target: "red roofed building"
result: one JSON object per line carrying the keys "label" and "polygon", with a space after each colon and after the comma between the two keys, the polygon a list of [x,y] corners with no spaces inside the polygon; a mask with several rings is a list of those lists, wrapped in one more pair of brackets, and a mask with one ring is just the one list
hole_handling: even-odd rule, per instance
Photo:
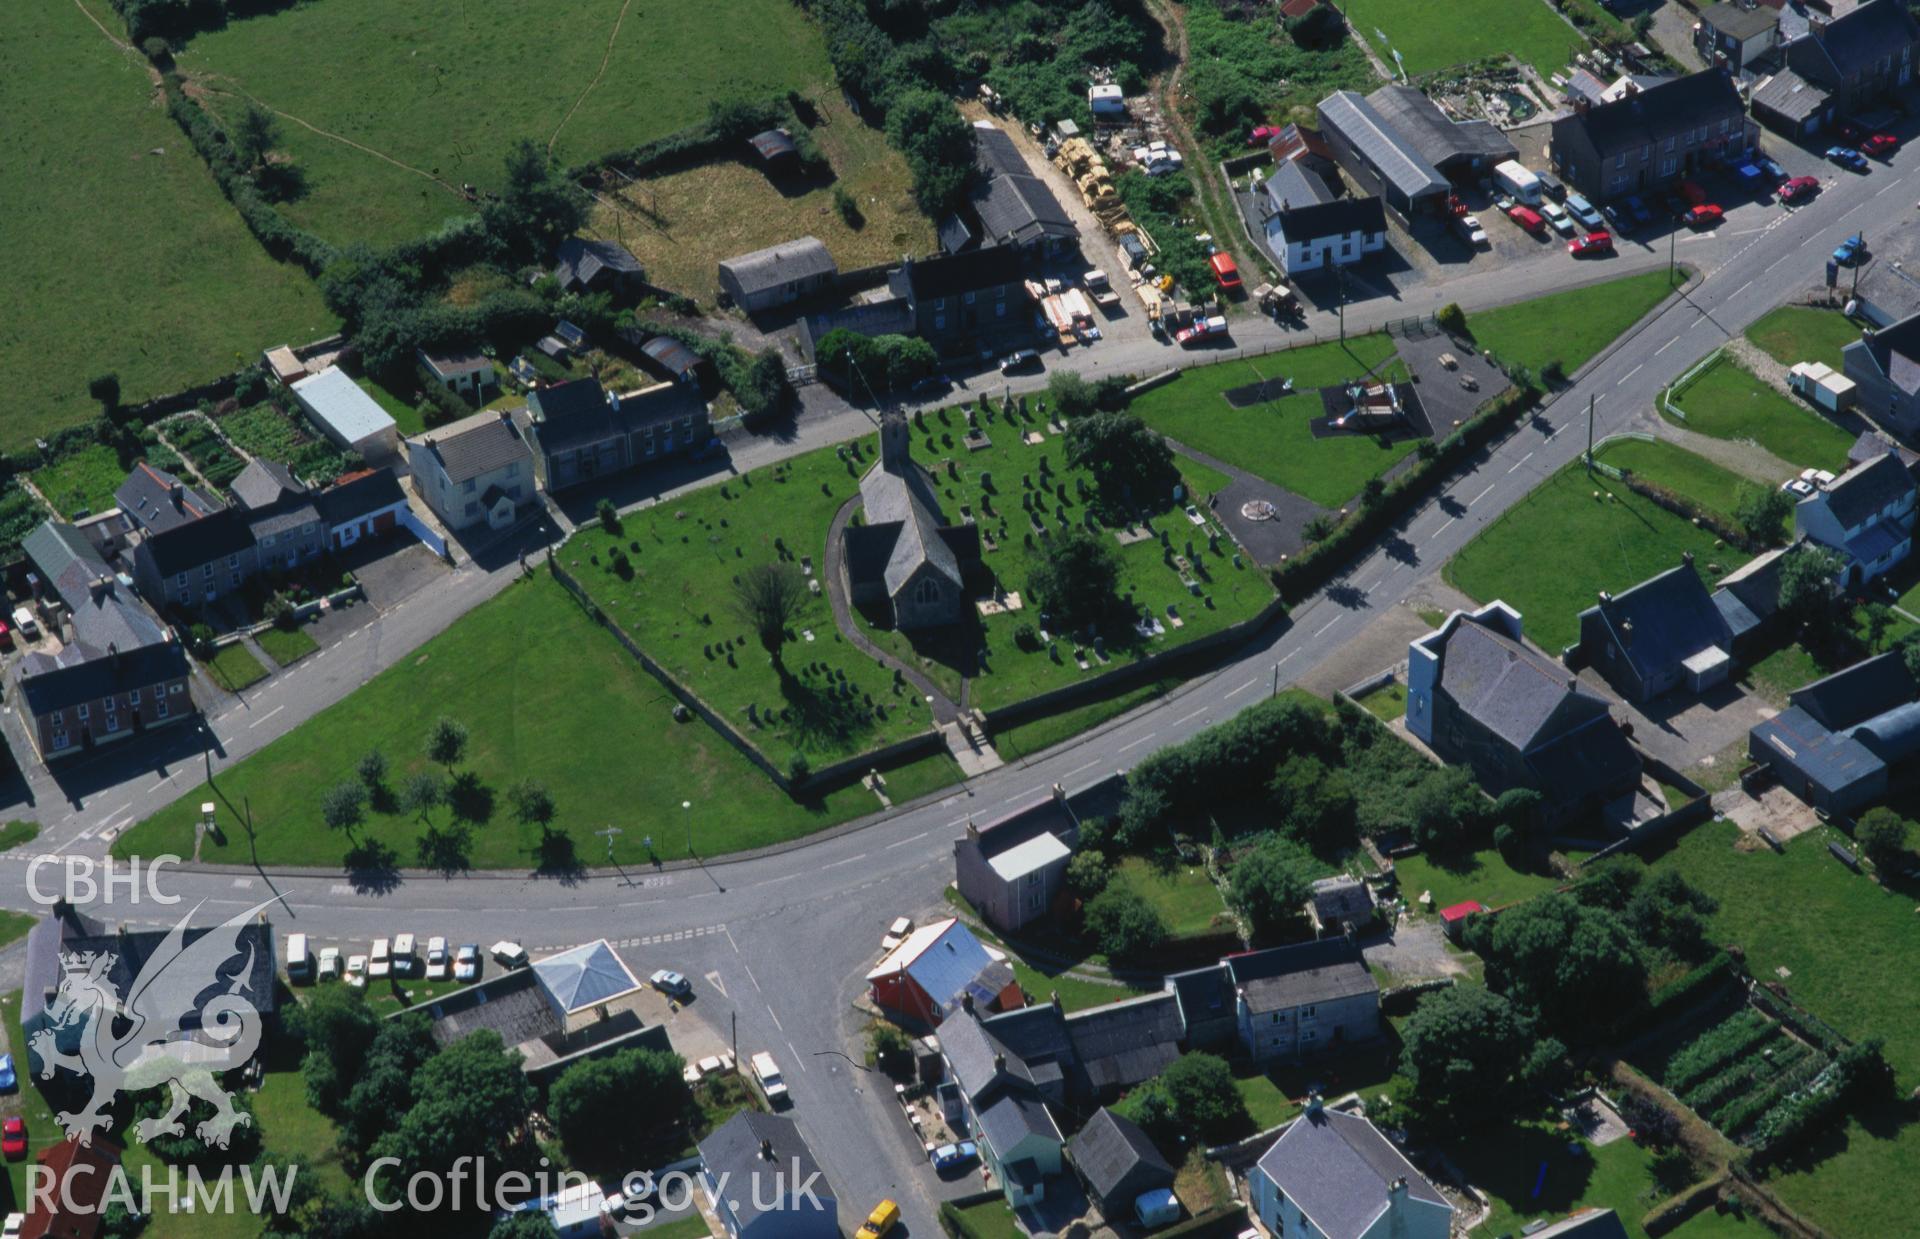
{"label": "red roofed building", "polygon": [[1319,6],[1321,0],[1284,0],[1280,7],[1283,18],[1292,19],[1304,16]]}
{"label": "red roofed building", "polygon": [[1484,905],[1476,901],[1466,901],[1444,908],[1440,914],[1442,918],[1445,931],[1450,937],[1457,937],[1462,925],[1470,916],[1488,911]]}
{"label": "red roofed building", "polygon": [[889,1013],[934,1026],[963,1007],[968,997],[979,1011],[1006,1010],[1024,1006],[1024,997],[1004,956],[986,947],[958,918],[948,918],[918,928],[887,955],[867,975],[872,1001]]}
{"label": "red roofed building", "polygon": [[[29,1175],[29,1209],[20,1235],[21,1239],[96,1239],[103,1231],[105,1199],[115,1170],[120,1166],[120,1149],[109,1140],[97,1134],[90,1146],[64,1138],[42,1150],[36,1159],[45,1170]],[[69,1211],[65,1206],[69,1201],[77,1207]],[[37,1193],[33,1187],[36,1183],[44,1185]]]}

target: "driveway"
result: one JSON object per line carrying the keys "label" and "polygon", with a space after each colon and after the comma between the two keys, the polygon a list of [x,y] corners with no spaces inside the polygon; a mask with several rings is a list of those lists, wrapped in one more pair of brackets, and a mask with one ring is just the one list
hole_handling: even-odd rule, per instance
{"label": "driveway", "polygon": [[423,544],[406,535],[396,534],[393,538],[379,545],[378,552],[355,564],[353,569],[370,604],[384,614],[424,589],[445,579],[450,570],[443,561]]}
{"label": "driveway", "polygon": [[[1431,917],[1418,920],[1402,917],[1395,927],[1382,936],[1362,941],[1363,954],[1368,964],[1388,972],[1395,984],[1440,978],[1470,976],[1470,964],[1450,948],[1438,921]],[[1417,897],[1418,892],[1402,892],[1408,898]]]}

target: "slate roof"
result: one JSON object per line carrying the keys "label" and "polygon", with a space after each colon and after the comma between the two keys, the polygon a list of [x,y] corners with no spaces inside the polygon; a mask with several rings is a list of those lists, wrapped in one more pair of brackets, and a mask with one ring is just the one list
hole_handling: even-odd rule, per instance
{"label": "slate roof", "polygon": [[596,378],[579,378],[529,392],[528,412],[543,449],[550,452],[601,442],[624,434],[605,389]]}
{"label": "slate roof", "polygon": [[1746,8],[1729,0],[1723,0],[1700,14],[1700,20],[1709,27],[1743,42],[1776,27],[1779,22],[1778,13],[1764,7]]}
{"label": "slate roof", "polygon": [[1024,273],[1024,259],[1016,249],[993,247],[910,261],[889,275],[889,284],[900,296],[909,296],[916,301],[946,297],[1019,282]]}
{"label": "slate roof", "polygon": [[1920,696],[1920,690],[1898,651],[1890,651],[1832,674],[1790,693],[1788,699],[1791,706],[1801,709],[1825,727],[1838,731],[1877,716]]}
{"label": "slate roof", "polygon": [[392,468],[385,467],[351,475],[315,497],[314,506],[321,518],[331,529],[395,505],[406,503],[406,497]]}
{"label": "slate roof", "polygon": [[[70,908],[42,920],[29,932],[26,953],[21,1018],[29,1021],[44,1011],[47,991],[58,988],[62,972],[61,953],[104,952],[116,957],[107,975],[122,995],[128,993],[134,980],[173,930],[112,926]],[[241,994],[262,1015],[272,1014],[276,1004],[274,930],[269,922],[256,918],[238,927],[238,950],[196,994],[193,1010],[197,1019],[199,1000],[230,988],[236,979],[242,979]],[[181,934],[184,945],[191,947],[219,921],[189,927]]]}
{"label": "slate roof", "polygon": [[1751,103],[1757,109],[1767,109],[1795,124],[1802,124],[1824,108],[1829,96],[1827,91],[1807,80],[1790,68],[1783,68],[1766,79],[1753,93]]}
{"label": "slate roof", "polygon": [[1603,714],[1528,752],[1524,757],[1535,784],[1549,799],[1569,803],[1589,795],[1612,795],[1636,778],[1643,763],[1622,730]]}
{"label": "slate roof", "polygon": [[531,966],[540,986],[557,1009],[573,1015],[640,989],[640,981],[604,938],[534,961]]}
{"label": "slate roof", "polygon": [[1762,554],[1723,578],[1711,597],[1737,639],[1772,616],[1778,608],[1780,570],[1790,547],[1781,547]]}
{"label": "slate roof", "polygon": [[572,236],[561,242],[556,249],[554,274],[563,286],[577,282],[583,285],[589,284],[603,271],[611,271],[618,275],[643,276],[642,266],[631,253],[615,243]]}
{"label": "slate roof", "polygon": [[1229,956],[1224,962],[1232,983],[1245,992],[1249,1008],[1257,1014],[1377,992],[1380,987],[1367,968],[1358,947],[1344,938],[1327,939]]}
{"label": "slate roof", "polygon": [[184,571],[195,570],[208,563],[223,563],[227,557],[251,549],[254,544],[253,534],[242,512],[226,508],[163,533],[150,536],[140,544],[162,576],[172,576]]}
{"label": "slate roof", "polygon": [[1184,1019],[1189,1026],[1203,1020],[1230,1017],[1233,1012],[1233,985],[1227,967],[1222,963],[1172,975],[1166,978],[1166,984],[1179,1000]]}
{"label": "slate roof", "polygon": [[[951,1071],[954,1082],[969,1101],[977,1102],[999,1087],[1011,1084],[1033,1084],[1032,1076],[1025,1061],[996,1039],[975,1015],[960,1010],[943,1020],[937,1029],[940,1047]],[[996,1066],[996,1058],[1005,1060]]]}
{"label": "slate roof", "polygon": [[1296,1119],[1261,1158],[1257,1169],[1268,1176],[1302,1211],[1326,1239],[1361,1239],[1387,1207],[1391,1183],[1405,1179],[1408,1198],[1451,1211],[1451,1205],[1366,1118],[1320,1108]]}
{"label": "slate roof", "polygon": [[1270,204],[1275,211],[1299,210],[1310,206],[1333,201],[1335,196],[1322,178],[1291,160],[1280,163],[1273,175],[1268,178],[1265,188]]}
{"label": "slate roof", "polygon": [[1069,799],[1055,796],[1050,789],[1035,792],[1027,802],[984,822],[969,822],[975,842],[983,857],[993,860],[1020,846],[1045,835],[1067,843],[1077,841],[1079,820]]}
{"label": "slate roof", "polygon": [[[788,1194],[797,1190],[798,1185],[811,1182],[813,1195],[829,1202],[836,1199],[832,1185],[825,1177],[797,1125],[788,1117],[745,1109],[697,1144],[702,1166],[717,1182],[723,1174],[735,1189],[726,1193],[742,1228],[762,1213],[789,1210]],[[775,1191],[769,1178],[758,1193],[751,1188],[762,1175],[779,1174],[783,1190]],[[771,1146],[772,1161],[763,1160],[762,1148]],[[802,1197],[796,1208],[811,1208]]]}
{"label": "slate roof", "polygon": [[357,443],[370,436],[394,430],[395,421],[342,370],[335,366],[293,384],[291,390],[298,395],[311,416],[345,443]]}
{"label": "slate roof", "polygon": [[1405,139],[1424,161],[1436,168],[1458,159],[1477,159],[1490,164],[1512,159],[1518,154],[1514,145],[1497,127],[1484,120],[1457,121],[1447,116],[1431,98],[1415,87],[1386,84],[1365,97],[1376,113]]}
{"label": "slate roof", "polygon": [[1859,435],[1849,451],[1849,466],[1870,462],[1881,455],[1896,455],[1904,466],[1911,472],[1916,464],[1920,464],[1920,454],[1895,442],[1879,430],[1866,430]]}
{"label": "slate roof", "polygon": [[410,452],[428,452],[455,485],[491,473],[514,461],[530,461],[531,452],[511,416],[496,412],[482,412],[441,427],[410,442]]}
{"label": "slate roof", "polygon": [[981,1133],[997,1152],[1003,1156],[1010,1155],[1027,1136],[1036,1135],[1057,1144],[1062,1142],[1061,1134],[1045,1104],[1038,1096],[1019,1090],[1010,1090],[980,1109],[977,1116]]}
{"label": "slate roof", "polygon": [[1046,239],[1070,240],[1078,236],[1077,227],[1044,181],[1034,175],[1010,137],[1000,129],[984,122],[975,125],[976,162],[980,176],[969,198],[986,237],[997,245],[1023,245]]}
{"label": "slate roof", "polygon": [[1615,151],[1643,146],[1693,129],[1710,117],[1742,115],[1744,108],[1738,93],[1727,75],[1709,69],[1663,82],[1619,99],[1554,121],[1556,131],[1563,125],[1583,128],[1594,149],[1604,156]]}
{"label": "slate roof", "polygon": [[1383,117],[1368,99],[1351,90],[1335,91],[1317,106],[1324,125],[1332,126],[1373,164],[1408,199],[1447,188],[1447,183],[1436,168],[1422,156],[1411,140]]}
{"label": "slate roof", "polygon": [[697,390],[676,382],[662,381],[637,391],[618,394],[617,418],[626,433],[635,433],[651,425],[657,426],[691,417],[698,423],[704,423],[708,416],[706,403]]}
{"label": "slate roof", "polygon": [[1177,1045],[1185,1033],[1174,994],[1163,992],[1092,1008],[1067,1017],[1066,1024],[1075,1054],[1095,1090],[1130,1088],[1156,1076],[1180,1056]]}
{"label": "slate roof", "polygon": [[1440,685],[1461,709],[1521,753],[1544,741],[1548,727],[1571,699],[1581,714],[1606,713],[1606,701],[1579,683],[1572,674],[1515,640],[1464,617],[1457,621],[1439,649],[1442,661]]}
{"label": "slate roof", "polygon": [[1795,68],[1834,87],[1877,64],[1901,47],[1920,41],[1920,31],[1900,0],[1870,0],[1828,24],[1823,36],[1810,35],[1794,41],[1789,52]]}
{"label": "slate roof", "polygon": [[1758,746],[1789,762],[1816,785],[1830,792],[1839,792],[1884,770],[1886,765],[1860,741],[1828,729],[1806,711],[1796,706],[1791,707],[1753,727],[1751,734]]}
{"label": "slate roof", "polygon": [[1909,395],[1920,394],[1920,367],[1913,363],[1920,355],[1920,312],[1864,336],[1862,340],[1848,343],[1842,353],[1857,356],[1860,350],[1864,350],[1876,368]]}
{"label": "slate roof", "polygon": [[130,591],[120,585],[105,562],[81,532],[69,524],[46,521],[26,536],[22,547],[48,585],[67,606],[73,636],[56,655],[38,649],[21,658],[16,675],[19,692],[29,712],[37,716],[126,691],[188,677],[189,670],[184,652]]}
{"label": "slate roof", "polygon": [[163,532],[225,507],[221,501],[183,482],[175,475],[140,461],[115,492],[116,505],[141,528],[153,533]]}
{"label": "slate roof", "polygon": [[57,590],[61,579],[77,568],[94,578],[111,576],[111,572],[98,551],[78,528],[65,522],[49,519],[34,528],[22,541],[22,549],[38,570],[43,581]]}
{"label": "slate roof", "polygon": [[423,348],[419,350],[420,359],[430,370],[440,377],[449,378],[480,370],[491,371],[492,361],[478,350],[470,347],[433,350]]}
{"label": "slate roof", "polygon": [[1294,209],[1281,213],[1282,234],[1293,240],[1308,240],[1357,232],[1367,235],[1383,233],[1386,227],[1384,206],[1377,196],[1341,198],[1323,203]]}
{"label": "slate roof", "polygon": [[1658,574],[1604,600],[1581,614],[1583,624],[1588,614],[1602,617],[1617,649],[1642,677],[1653,677],[1709,648],[1729,648],[1732,633],[1690,560]]}
{"label": "slate roof", "polygon": [[253,511],[266,509],[285,500],[304,496],[308,490],[305,484],[296,479],[284,465],[264,458],[255,457],[234,480],[230,487],[235,497],[242,506]]}
{"label": "slate roof", "polygon": [[1143,1191],[1172,1187],[1175,1173],[1139,1126],[1104,1106],[1093,1115],[1068,1145],[1069,1154],[1094,1195],[1104,1204],[1123,1202],[1115,1195],[1125,1188],[1124,1202],[1129,1202]]}
{"label": "slate roof", "polygon": [[776,288],[788,283],[837,273],[837,264],[825,245],[815,237],[805,236],[720,261],[719,268],[737,281],[743,294],[750,295]]}
{"label": "slate roof", "polygon": [[1040,1002],[1033,1005],[988,1016],[978,1021],[992,1042],[1012,1059],[1018,1058],[1031,1075],[1033,1065],[1063,1060],[1074,1052],[1066,1018],[1051,1002]]}
{"label": "slate roof", "polygon": [[1373,899],[1365,883],[1359,879],[1345,874],[1313,881],[1311,888],[1314,907],[1323,922],[1338,920],[1363,921],[1373,912]]}
{"label": "slate roof", "polygon": [[[877,463],[861,478],[860,486],[866,528],[872,531],[856,540],[863,545],[855,581],[872,579],[865,574],[871,570],[873,555],[888,528],[895,530],[880,576],[889,595],[897,594],[923,566],[930,566],[957,589],[965,583],[956,550],[940,532],[947,524],[938,506],[938,497],[923,469],[909,458],[898,471]],[[857,566],[850,560],[850,572]]]}
{"label": "slate roof", "polygon": [[1817,495],[1804,498],[1803,503],[1824,503],[1843,527],[1848,528],[1865,523],[1889,505],[1914,492],[1916,482],[1897,456],[1881,455],[1850,469]]}

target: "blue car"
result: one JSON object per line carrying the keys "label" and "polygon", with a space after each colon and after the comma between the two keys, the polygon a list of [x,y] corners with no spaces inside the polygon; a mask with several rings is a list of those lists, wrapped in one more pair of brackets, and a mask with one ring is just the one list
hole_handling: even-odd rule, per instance
{"label": "blue car", "polygon": [[1867,253],[1863,235],[1857,233],[1845,240],[1833,253],[1833,261],[1840,266],[1852,266],[1858,263]]}
{"label": "blue car", "polygon": [[1828,160],[1856,172],[1868,171],[1869,161],[1860,151],[1847,146],[1833,146],[1826,151],[1825,156]]}
{"label": "blue car", "polygon": [[978,1149],[976,1143],[972,1141],[945,1144],[934,1150],[930,1157],[936,1171],[947,1171],[960,1168],[970,1164],[978,1157]]}
{"label": "blue car", "polygon": [[1643,225],[1651,223],[1652,217],[1650,211],[1641,199],[1636,195],[1625,199],[1626,206],[1636,224]]}
{"label": "blue car", "polygon": [[1754,161],[1771,179],[1775,183],[1785,179],[1787,175],[1784,169],[1770,157],[1761,156]]}
{"label": "blue car", "polygon": [[14,1058],[11,1053],[0,1054],[0,1092],[14,1092],[17,1086],[17,1078]]}

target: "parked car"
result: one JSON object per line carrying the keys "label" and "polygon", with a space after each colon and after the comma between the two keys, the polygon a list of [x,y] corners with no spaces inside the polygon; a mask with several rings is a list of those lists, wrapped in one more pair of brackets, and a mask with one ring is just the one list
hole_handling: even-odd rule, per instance
{"label": "parked car", "polygon": [[528,952],[519,944],[511,941],[503,940],[492,945],[489,953],[495,961],[510,970],[526,966],[529,962]]}
{"label": "parked car", "polygon": [[1613,238],[1608,232],[1596,231],[1574,239],[1568,244],[1569,253],[1576,258],[1612,255],[1615,252]]}
{"label": "parked car", "polygon": [[17,1116],[8,1116],[0,1126],[0,1153],[9,1161],[19,1161],[25,1159],[27,1152],[27,1130],[24,1118]]}
{"label": "parked car", "polygon": [[14,643],[10,627],[4,622],[0,622],[0,648],[9,649],[14,648]]}
{"label": "parked car", "polygon": [[427,948],[425,976],[428,981],[438,981],[447,979],[450,969],[450,962],[446,939],[441,936],[429,937]]}
{"label": "parked car", "polygon": [[410,933],[402,933],[395,936],[392,949],[392,962],[394,975],[398,977],[412,977],[418,969],[419,961],[415,952],[415,936]]}
{"label": "parked car", "polygon": [[1821,187],[1820,179],[1810,176],[1802,176],[1789,179],[1780,185],[1778,192],[1781,202],[1791,204],[1805,200],[1818,193]]}
{"label": "parked car", "polygon": [[1833,262],[1841,266],[1853,266],[1860,262],[1868,253],[1863,234],[1856,233],[1843,241],[1832,253]]}
{"label": "parked car", "polygon": [[368,960],[365,954],[354,954],[347,957],[343,978],[347,985],[357,988],[364,988],[367,977]]}
{"label": "parked car", "polygon": [[341,971],[341,953],[337,947],[326,947],[319,950],[316,979],[322,982],[339,978]]}
{"label": "parked car", "polygon": [[392,970],[392,960],[390,940],[384,936],[374,940],[368,965],[367,975],[372,978],[383,978],[389,976]]}
{"label": "parked car", "polygon": [[1858,145],[1858,149],[1863,153],[1875,157],[1889,157],[1897,148],[1900,140],[1894,135],[1882,132],[1868,134]]}
{"label": "parked car", "polygon": [[1000,364],[1001,374],[1011,374],[1025,370],[1041,368],[1041,360],[1038,352],[1030,348],[1020,350],[1005,357]]}
{"label": "parked car", "polygon": [[1708,228],[1715,227],[1723,221],[1724,215],[1722,208],[1717,205],[1709,203],[1692,206],[1686,213],[1685,221],[1688,225],[1697,228]]}
{"label": "parked car", "polygon": [[1235,262],[1231,255],[1221,252],[1210,256],[1209,265],[1218,286],[1225,291],[1236,291],[1242,287],[1242,281]]}
{"label": "parked car", "polygon": [[13,1092],[17,1086],[17,1074],[14,1058],[11,1053],[0,1054],[0,1092]]}
{"label": "parked car", "polygon": [[1697,183],[1683,178],[1677,186],[1678,193],[1689,206],[1698,206],[1707,203],[1709,196],[1706,190]]}
{"label": "parked car", "polygon": [[1226,335],[1228,330],[1225,316],[1214,316],[1205,318],[1196,318],[1190,326],[1179,331],[1175,336],[1176,341],[1183,346],[1189,346],[1214,337]]}
{"label": "parked car", "polygon": [[943,1145],[933,1150],[929,1155],[933,1166],[938,1171],[948,1171],[958,1169],[972,1163],[978,1156],[977,1144],[972,1141],[962,1141]]}
{"label": "parked car", "polygon": [[1565,203],[1566,209],[1579,225],[1591,232],[1603,229],[1605,225],[1603,218],[1586,198],[1578,194],[1568,196]]}
{"label": "parked car", "polygon": [[25,641],[37,641],[41,633],[32,611],[24,605],[15,609],[12,614],[14,628]]}
{"label": "parked car", "polygon": [[0,1221],[0,1239],[18,1239],[22,1236],[27,1214],[19,1212],[6,1214],[4,1221]]}
{"label": "parked car", "polygon": [[463,944],[456,952],[453,965],[453,977],[458,982],[472,982],[478,980],[481,972],[482,965],[478,944]]}
{"label": "parked car", "polygon": [[1455,217],[1454,224],[1462,239],[1472,246],[1480,247],[1489,245],[1489,239],[1477,216],[1470,214]]}
{"label": "parked car", "polygon": [[653,988],[673,998],[684,998],[690,996],[692,992],[691,984],[687,977],[676,971],[668,969],[660,969],[651,974],[649,982]]}
{"label": "parked car", "polygon": [[1610,204],[1602,209],[1602,213],[1612,231],[1622,235],[1631,234],[1633,227],[1633,222],[1630,212],[1621,204]]}
{"label": "parked car", "polygon": [[1776,183],[1786,178],[1786,173],[1783,167],[1771,158],[1760,154],[1754,161]]}
{"label": "parked car", "polygon": [[1255,126],[1249,135],[1247,144],[1251,147],[1257,147],[1265,145],[1281,135],[1282,130],[1280,126],[1266,125]]}
{"label": "parked car", "polygon": [[1567,199],[1568,195],[1566,188],[1551,171],[1542,170],[1534,173],[1539,182],[1541,188],[1548,198],[1555,201],[1563,201]]}
{"label": "parked car", "polygon": [[1539,208],[1539,213],[1554,230],[1564,236],[1572,236],[1576,229],[1574,221],[1565,208],[1550,200],[1542,203]]}
{"label": "parked car", "polygon": [[1825,151],[1825,159],[1856,172],[1865,173],[1869,167],[1869,161],[1859,150],[1848,146],[1834,146]]}
{"label": "parked car", "polygon": [[769,1053],[762,1051],[753,1055],[750,1062],[754,1078],[759,1085],[769,1105],[776,1109],[790,1102],[790,1096],[780,1071],[774,1059]]}
{"label": "parked car", "polygon": [[1546,223],[1539,213],[1526,206],[1515,205],[1508,212],[1510,219],[1528,233],[1537,237],[1545,235]]}
{"label": "parked car", "polygon": [[1652,222],[1652,215],[1650,210],[1642,199],[1635,195],[1630,195],[1625,200],[1625,204],[1635,223],[1643,226]]}
{"label": "parked car", "polygon": [[900,1209],[896,1202],[889,1199],[881,1202],[871,1213],[856,1234],[856,1239],[883,1239],[899,1221]]}
{"label": "parked car", "polygon": [[1802,478],[1796,477],[1787,480],[1779,487],[1782,491],[1798,497],[1805,497],[1813,495],[1817,489],[1814,484]]}

